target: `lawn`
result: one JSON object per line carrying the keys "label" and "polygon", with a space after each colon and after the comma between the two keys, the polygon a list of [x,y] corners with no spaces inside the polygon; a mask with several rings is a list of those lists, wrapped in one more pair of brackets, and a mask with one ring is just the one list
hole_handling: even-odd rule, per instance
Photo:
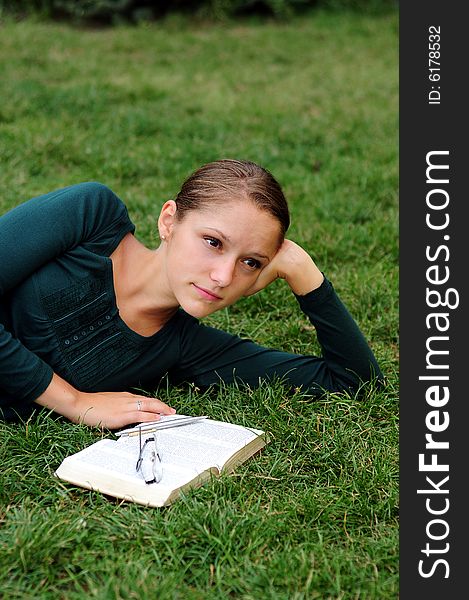
{"label": "lawn", "polygon": [[[332,393],[312,402],[298,393],[290,396],[280,384],[257,389],[219,388],[204,393],[188,387],[159,389],[158,396],[186,414],[202,414],[267,430],[272,442],[259,454],[232,474],[189,493],[167,509],[155,509],[109,500],[101,495],[64,484],[52,476],[63,458],[109,433],[42,416],[22,425],[0,425],[2,474],[0,481],[0,595],[6,598],[116,598],[285,600],[322,599],[394,599],[398,597],[398,155],[397,14],[374,16],[318,12],[285,23],[254,21],[194,24],[175,17],[160,23],[102,29],[76,28],[57,23],[3,21],[0,25],[0,165],[0,213],[32,196],[81,181],[94,180],[107,184],[127,203],[140,240],[156,245],[156,220],[162,203],[176,194],[183,179],[201,164],[222,157],[246,158],[264,165],[279,179],[291,204],[292,222],[289,236],[307,249],[327,275],[365,333],[388,380],[384,390],[368,384],[357,398]],[[263,292],[207,319],[211,324],[271,346],[302,353],[317,353],[320,347],[287,287],[278,281]]]}

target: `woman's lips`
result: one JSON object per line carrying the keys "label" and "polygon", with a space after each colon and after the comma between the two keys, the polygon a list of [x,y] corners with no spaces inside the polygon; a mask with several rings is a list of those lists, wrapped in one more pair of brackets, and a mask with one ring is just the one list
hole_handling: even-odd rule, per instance
{"label": "woman's lips", "polygon": [[221,297],[218,296],[212,292],[193,283],[194,284],[192,284],[200,296],[205,299],[213,301],[217,300],[221,300]]}

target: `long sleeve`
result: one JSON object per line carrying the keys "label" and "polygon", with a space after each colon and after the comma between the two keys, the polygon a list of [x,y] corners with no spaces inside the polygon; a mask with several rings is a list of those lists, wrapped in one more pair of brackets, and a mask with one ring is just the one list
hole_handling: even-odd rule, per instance
{"label": "long sleeve", "polygon": [[339,389],[355,388],[362,382],[373,379],[382,380],[383,376],[373,353],[371,349],[358,326],[336,293],[330,281],[325,279],[321,287],[304,296],[296,296],[302,310],[316,329],[317,337],[322,350],[322,358],[326,367],[326,381],[330,390]]}
{"label": "long sleeve", "polygon": [[326,278],[320,287],[304,296],[297,296],[300,307],[316,329],[317,337],[322,349],[322,357],[299,355],[262,347],[252,342],[195,322],[188,326],[182,338],[180,363],[169,373],[176,381],[189,380],[202,387],[223,381],[228,383],[238,381],[256,387],[262,379],[280,379],[295,388],[301,388],[304,393],[317,395],[325,391],[356,391],[363,381],[383,377],[373,354],[357,325],[335,292],[331,283]]}
{"label": "long sleeve", "polygon": [[3,392],[22,401],[32,401],[45,391],[53,375],[51,367],[30,351],[9,331],[6,319],[2,322],[2,316],[8,313],[9,293],[32,276],[43,266],[80,245],[100,255],[112,251],[119,239],[116,232],[121,224],[120,230],[131,231],[133,226],[129,219],[126,208],[117,196],[107,187],[99,183],[87,182],[61,189],[32,199],[16,207],[0,217],[0,397]]}

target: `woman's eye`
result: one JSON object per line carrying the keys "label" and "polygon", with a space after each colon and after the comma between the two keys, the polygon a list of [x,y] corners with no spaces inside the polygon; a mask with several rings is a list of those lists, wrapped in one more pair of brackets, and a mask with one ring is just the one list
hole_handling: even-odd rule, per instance
{"label": "woman's eye", "polygon": [[218,239],[209,237],[204,237],[205,241],[212,247],[215,248],[219,248],[221,247],[221,243]]}
{"label": "woman's eye", "polygon": [[245,264],[252,269],[258,269],[261,267],[261,263],[257,260],[250,258],[246,258],[248,259],[244,259],[243,262]]}

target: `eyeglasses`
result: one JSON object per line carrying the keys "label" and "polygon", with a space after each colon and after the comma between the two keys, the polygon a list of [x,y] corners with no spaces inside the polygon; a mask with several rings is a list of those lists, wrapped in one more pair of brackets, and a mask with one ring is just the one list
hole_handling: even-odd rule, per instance
{"label": "eyeglasses", "polygon": [[156,435],[146,438],[142,446],[142,440],[141,429],[139,432],[139,456],[136,465],[136,471],[142,475],[146,484],[160,483],[162,477],[162,464],[157,445]]}

